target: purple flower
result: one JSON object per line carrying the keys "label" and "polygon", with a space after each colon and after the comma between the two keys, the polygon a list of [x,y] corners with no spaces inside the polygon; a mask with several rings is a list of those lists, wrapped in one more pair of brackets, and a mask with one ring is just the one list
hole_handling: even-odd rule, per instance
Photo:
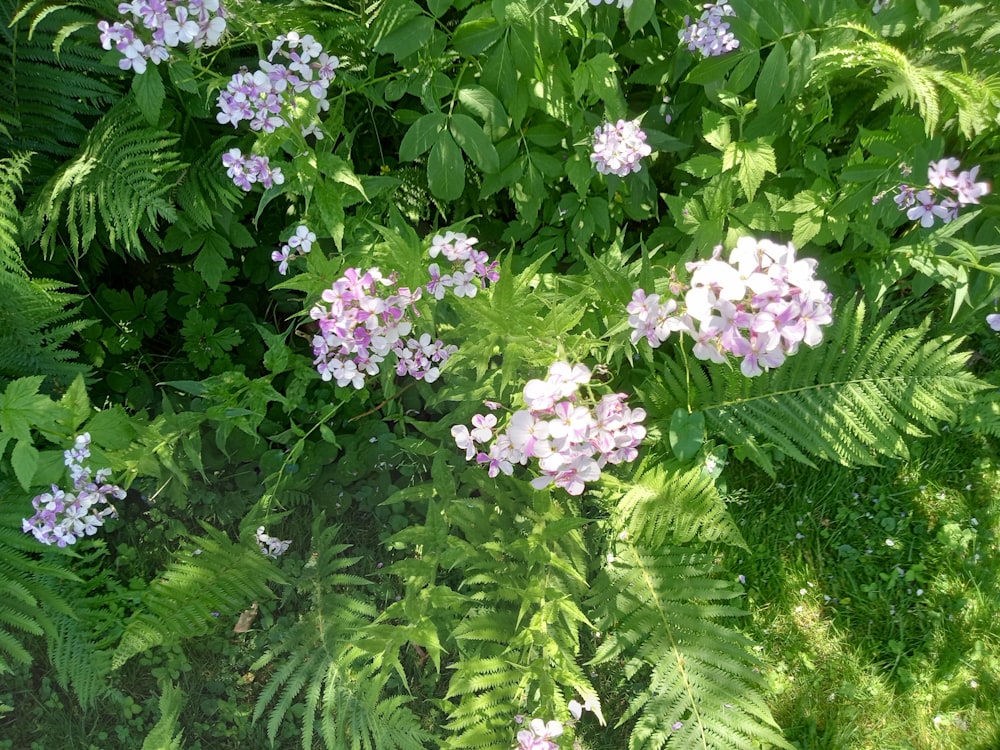
{"label": "purple flower", "polygon": [[606,123],[594,130],[593,150],[590,157],[598,172],[602,174],[614,174],[621,177],[641,170],[641,159],[651,154],[651,148],[646,142],[646,135],[639,127],[637,120],[633,121],[618,120],[616,124]]}
{"label": "purple flower", "polygon": [[733,9],[727,2],[716,2],[703,5],[704,11],[698,20],[693,22],[687,15],[684,20],[685,28],[678,33],[680,40],[685,43],[690,51],[698,51],[705,57],[722,55],[739,48],[740,42],[730,30],[730,24],[722,19],[728,16],[736,16]]}
{"label": "purple flower", "polygon": [[992,330],[1000,332],[1000,313],[994,313],[986,316],[987,323]]}

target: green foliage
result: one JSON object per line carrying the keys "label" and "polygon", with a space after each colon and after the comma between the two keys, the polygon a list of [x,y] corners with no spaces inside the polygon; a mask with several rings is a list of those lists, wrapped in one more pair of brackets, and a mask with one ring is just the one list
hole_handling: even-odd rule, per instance
{"label": "green foliage", "polygon": [[206,526],[206,535],[193,537],[188,545],[176,553],[172,562],[144,592],[140,606],[126,621],[122,637],[112,656],[112,668],[116,670],[133,657],[158,645],[169,644],[209,632],[215,627],[216,619],[214,612],[232,614],[249,606],[252,601],[266,599],[272,595],[267,583],[281,577],[256,546],[231,542],[224,533]]}
{"label": "green foliage", "polygon": [[26,504],[17,483],[5,479],[0,486],[0,597],[0,673],[10,673],[16,664],[26,665],[33,661],[32,655],[23,640],[26,636],[47,634],[55,638],[57,631],[54,617],[71,614],[71,610],[64,597],[60,595],[57,584],[60,579],[73,579],[73,575],[59,556],[48,556],[41,560],[37,557],[36,544],[21,532],[21,520],[30,508],[30,504]]}
{"label": "green foliage", "polygon": [[[651,392],[665,413],[672,403],[690,401],[691,408],[704,413],[709,430],[735,446],[741,446],[769,472],[774,470],[765,448],[775,448],[783,454],[813,466],[812,458],[856,465],[877,463],[880,455],[907,456],[904,435],[936,434],[941,423],[955,422],[960,405],[986,386],[964,370],[966,356],[960,351],[961,341],[949,337],[927,338],[927,324],[917,329],[892,330],[898,314],[892,311],[875,322],[866,317],[863,302],[853,312],[842,306],[834,330],[823,347],[798,352],[794,367],[780,368],[755,379],[746,379],[736,370],[712,370],[710,375],[699,367],[686,372],[683,365],[668,359],[664,388]],[[695,388],[686,389],[688,374]]]}
{"label": "green foliage", "polygon": [[346,571],[359,559],[342,556],[349,545],[333,543],[339,527],[325,525],[321,516],[313,523],[313,542],[305,570],[295,586],[310,602],[299,621],[291,624],[253,667],[258,670],[269,664],[278,667],[257,700],[253,718],[260,718],[273,702],[268,714],[267,731],[272,743],[277,739],[279,727],[300,694],[304,699],[301,728],[302,748],[312,748],[316,723],[327,747],[357,750],[411,750],[424,747],[430,736],[406,704],[411,699],[404,695],[385,695],[392,673],[373,660],[367,633],[376,611],[362,596],[362,588],[370,582]]}
{"label": "green foliage", "polygon": [[779,747],[788,747],[758,692],[763,684],[755,668],[759,663],[748,650],[749,642],[739,631],[725,623],[746,613],[732,602],[741,596],[740,586],[717,578],[720,571],[710,556],[667,545],[651,548],[621,542],[614,547],[614,559],[595,585],[594,599],[608,614],[597,624],[606,635],[593,660],[599,664],[618,658],[625,658],[624,679],[648,678],[648,687],[633,698],[623,719],[639,716],[628,747],[659,749],[680,741],[684,746],[724,750],[755,747],[760,740]]}
{"label": "green foliage", "polygon": [[170,194],[181,165],[173,149],[179,138],[166,130],[149,126],[132,98],[126,98],[111,108],[89,132],[75,157],[67,162],[41,189],[26,209],[25,233],[30,241],[40,241],[42,249],[51,254],[58,244],[64,244],[77,255],[83,255],[98,235],[98,220],[110,246],[140,258],[145,255],[143,238],[157,244],[156,236],[159,221],[173,221],[177,215]]}

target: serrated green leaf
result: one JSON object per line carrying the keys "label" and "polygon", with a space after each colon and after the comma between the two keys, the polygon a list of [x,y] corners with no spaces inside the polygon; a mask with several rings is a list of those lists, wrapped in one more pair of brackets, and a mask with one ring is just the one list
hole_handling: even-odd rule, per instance
{"label": "serrated green leaf", "polygon": [[165,96],[165,90],[161,75],[157,66],[148,66],[144,73],[134,76],[132,82],[132,90],[135,95],[137,105],[147,122],[151,125],[156,125],[159,119],[160,112]]}
{"label": "serrated green leaf", "polygon": [[18,481],[24,490],[29,490],[38,465],[39,454],[30,441],[18,440],[13,448],[10,460],[11,466]]}
{"label": "serrated green leaf", "polygon": [[775,154],[773,148],[762,139],[747,143],[743,142],[729,144],[726,148],[723,155],[723,170],[729,171],[735,168],[738,180],[747,199],[752,201],[766,173],[777,174]]}

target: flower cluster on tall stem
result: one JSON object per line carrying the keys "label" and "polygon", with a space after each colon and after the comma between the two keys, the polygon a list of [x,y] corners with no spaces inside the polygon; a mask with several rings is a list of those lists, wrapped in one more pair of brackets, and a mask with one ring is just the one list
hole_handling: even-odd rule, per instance
{"label": "flower cluster on tall stem", "polygon": [[620,177],[624,177],[631,173],[642,171],[641,159],[652,154],[652,149],[646,142],[646,134],[639,126],[639,120],[628,121],[619,119],[615,124],[607,123],[594,129],[593,148],[590,158],[598,172],[602,174],[613,174]]}
{"label": "flower cluster on tall stem", "polygon": [[729,16],[736,16],[733,8],[726,1],[703,4],[703,12],[699,19],[694,21],[687,15],[684,19],[685,28],[680,31],[678,35],[681,41],[685,43],[690,51],[699,51],[704,57],[719,56],[739,48],[740,42],[730,30],[730,24],[723,19]]}
{"label": "flower cluster on tall stem", "polygon": [[265,188],[270,188],[274,185],[284,183],[284,176],[279,166],[271,168],[268,157],[256,155],[245,155],[238,148],[234,148],[222,155],[222,163],[227,169],[227,174],[233,181],[235,185],[248,192],[252,189],[253,184],[259,183]]}
{"label": "flower cluster on tall stem", "polygon": [[442,365],[457,348],[447,347],[440,341],[431,341],[428,333],[417,339],[407,338],[413,329],[411,318],[418,316],[415,305],[422,291],[396,286],[395,274],[385,278],[378,268],[370,268],[363,274],[357,268],[348,268],[340,279],[322,294],[323,304],[316,304],[310,311],[310,317],[318,323],[319,333],[313,337],[314,364],[324,381],[335,380],[338,385],[362,389],[367,377],[380,373],[380,364],[392,353],[400,360],[397,372],[430,382],[437,380]]}
{"label": "flower cluster on tall stem", "polygon": [[[217,120],[223,124],[229,123],[236,127],[243,121],[248,121],[252,130],[270,133],[281,127],[288,127],[293,120],[307,114],[305,102],[311,97],[315,103],[315,108],[309,110],[310,114],[328,110],[327,90],[339,66],[339,59],[324,52],[321,44],[310,35],[300,36],[295,32],[276,38],[266,60],[260,60],[258,70],[251,72],[245,68],[235,74],[217,100],[218,111]],[[309,123],[303,130],[322,138],[322,133],[315,129],[315,123]],[[287,63],[273,61],[279,54]]]}
{"label": "flower cluster on tall stem", "polygon": [[91,456],[89,445],[92,441],[88,432],[75,437],[74,448],[64,451],[64,462],[69,470],[72,483],[72,490],[64,490],[53,484],[50,492],[33,497],[32,504],[36,512],[30,519],[22,519],[22,531],[30,533],[40,542],[47,545],[55,544],[61,548],[72,544],[84,536],[93,535],[104,523],[105,517],[116,517],[116,511],[108,498],[124,499],[126,492],[116,485],[106,483],[111,471],[108,467],[94,472],[83,463]]}
{"label": "flower cluster on tall stem", "polygon": [[[195,48],[217,45],[226,29],[226,10],[219,0],[191,0],[185,3],[174,0],[135,0],[118,4],[118,12],[124,16],[130,14],[132,19],[111,23],[103,20],[98,23],[101,44],[105,50],[117,49],[123,56],[118,62],[122,71],[131,69],[140,75],[146,71],[148,61],[156,65],[170,58],[169,49],[188,42]],[[137,28],[144,28],[148,34],[137,34]]]}
{"label": "flower cluster on tall stem", "polygon": [[778,367],[804,343],[814,348],[823,340],[821,327],[832,323],[832,296],[827,291],[825,283],[815,278],[816,260],[797,259],[793,246],[745,237],[738,241],[727,262],[721,259],[722,246],[717,247],[712,259],[686,264],[692,278],[686,287],[675,280],[671,287],[679,299],[636,290],[627,308],[633,344],[645,338],[655,349],[675,331],[689,334],[695,341],[693,352],[697,358],[722,363],[731,355],[741,359],[741,371],[748,377],[758,376],[765,370]]}
{"label": "flower cluster on tall stem", "polygon": [[277,251],[272,252],[272,260],[278,264],[278,270],[281,275],[286,275],[291,261],[299,257],[303,257],[311,251],[312,243],[316,241],[316,235],[303,223],[297,227],[295,231],[285,244]]}
{"label": "flower cluster on tall stem", "polygon": [[513,412],[504,431],[496,432],[498,419],[493,414],[473,416],[471,430],[465,425],[453,426],[451,433],[458,447],[466,450],[466,458],[487,466],[489,476],[512,475],[514,464],[527,465],[531,459],[537,460],[541,475],[530,482],[538,490],[552,483],[573,495],[581,495],[588,482],[597,481],[605,465],[632,461],[638,456],[638,446],[647,433],[642,423],[646,415],[642,408],[631,409],[626,406],[626,393],[610,393],[597,400],[582,397],[578,390],[591,382],[591,371],[584,365],[557,361],[550,367],[546,380],[532,379],[525,384],[522,394],[525,408]]}
{"label": "flower cluster on tall stem", "polygon": [[491,260],[486,252],[475,249],[478,239],[465,234],[450,231],[434,236],[428,253],[433,260],[440,256],[451,263],[451,273],[442,273],[438,263],[433,263],[427,268],[432,279],[426,286],[426,291],[438,300],[442,300],[449,288],[458,297],[475,297],[480,288],[485,288],[487,282],[495,282],[499,280],[498,263]]}
{"label": "flower cluster on tall stem", "polygon": [[961,164],[955,157],[947,157],[928,165],[928,185],[922,188],[905,184],[900,186],[894,200],[900,210],[905,211],[909,220],[919,220],[923,228],[931,228],[938,218],[945,224],[957,218],[960,207],[979,203],[979,199],[990,193],[990,183],[978,181],[979,164],[969,170],[959,171]]}

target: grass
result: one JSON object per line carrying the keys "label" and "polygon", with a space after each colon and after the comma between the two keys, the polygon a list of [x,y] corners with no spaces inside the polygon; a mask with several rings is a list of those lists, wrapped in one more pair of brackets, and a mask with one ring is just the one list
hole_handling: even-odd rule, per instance
{"label": "grass", "polygon": [[733,510],[752,552],[733,556],[730,567],[745,578],[752,621],[748,634],[759,644],[774,713],[790,741],[802,749],[994,750],[1000,746],[1000,650],[1000,631],[993,623],[1000,600],[996,588],[1000,472],[990,459],[995,449],[985,441],[947,433],[923,446],[923,455],[877,468],[856,469],[795,467],[773,482],[753,474],[732,490]]}

